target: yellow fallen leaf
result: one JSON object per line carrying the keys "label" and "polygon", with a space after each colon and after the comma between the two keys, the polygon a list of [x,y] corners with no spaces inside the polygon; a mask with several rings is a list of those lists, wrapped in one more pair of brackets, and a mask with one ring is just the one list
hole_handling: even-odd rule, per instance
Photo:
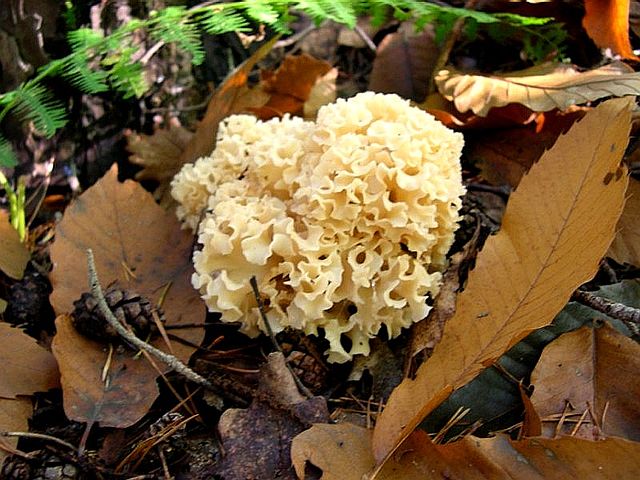
{"label": "yellow fallen leaf", "polygon": [[0,378],[0,397],[7,398],[16,398],[20,396],[46,391],[59,386],[59,374],[56,362],[52,354],[37,343],[35,339],[27,335],[23,331],[4,322],[0,322],[0,362],[3,366],[3,372]]}
{"label": "yellow fallen leaf", "polygon": [[415,379],[406,379],[392,394],[376,425],[373,440],[375,456],[379,463],[391,454],[432,409],[433,399],[449,388],[460,388],[474,378],[508,349],[533,330],[549,324],[566,303],[574,290],[593,276],[614,235],[615,226],[623,206],[628,178],[620,162],[629,138],[631,99],[617,99],[605,103],[590,112],[557,141],[531,169],[511,196],[504,215],[501,231],[489,239],[477,258],[475,269],[470,272],[466,289],[458,295],[456,313],[446,324],[441,341],[435,348],[432,356],[418,371]]}
{"label": "yellow fallen leaf", "polygon": [[[617,438],[611,438],[597,442],[571,437],[563,437],[555,439],[532,438],[516,441],[505,435],[482,439],[468,436],[457,442],[444,445],[433,444],[425,432],[416,431],[381,470],[375,476],[375,480],[440,480],[444,478],[505,480],[520,479],[544,479],[599,478],[613,480],[635,478],[640,467],[640,444]],[[307,461],[323,471],[321,480],[360,480],[368,478],[375,464],[371,451],[371,431],[351,424],[326,425],[317,423],[310,429],[298,435],[293,441],[291,451],[292,462],[299,478],[303,478]]]}
{"label": "yellow fallen leaf", "polygon": [[436,75],[435,80],[440,93],[446,98],[453,101],[458,111],[463,112],[471,110],[477,115],[486,116],[491,108],[517,103],[524,105],[535,112],[544,112],[557,108],[563,111],[572,106],[607,97],[617,97],[640,94],[640,73],[635,73],[621,61],[592,70],[580,72],[574,66],[559,64],[544,64],[520,71],[506,74],[489,76],[464,74],[453,69],[443,70]]}
{"label": "yellow fallen leaf", "polygon": [[640,433],[637,427],[637,420],[640,416],[640,383],[628,380],[640,377],[640,345],[633,340],[623,335],[606,323],[602,328],[584,327],[576,331],[563,335],[545,348],[539,361],[531,376],[531,383],[536,387],[530,400],[541,418],[558,414],[558,420],[567,407],[567,401],[571,406],[566,413],[573,414],[572,421],[587,412],[579,428],[574,422],[564,421],[559,425],[555,422],[544,422],[545,436],[553,437],[557,430],[561,434],[572,434],[585,439],[598,440],[604,436],[617,436],[640,442]]}

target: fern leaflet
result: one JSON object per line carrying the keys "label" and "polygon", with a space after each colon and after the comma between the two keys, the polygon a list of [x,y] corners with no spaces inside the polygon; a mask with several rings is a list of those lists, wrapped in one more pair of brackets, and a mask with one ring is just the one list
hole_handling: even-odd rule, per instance
{"label": "fern leaflet", "polygon": [[66,123],[64,106],[54,98],[52,92],[48,90],[42,85],[31,82],[27,82],[21,86],[16,90],[16,96],[14,102],[14,108],[17,115],[27,121],[32,121],[36,129],[46,136],[51,136]]}
{"label": "fern leaflet", "polygon": [[13,167],[18,164],[15,154],[9,141],[0,135],[0,167],[5,167],[9,168]]}
{"label": "fern leaflet", "polygon": [[157,24],[150,32],[152,36],[157,38],[167,43],[176,43],[182,50],[191,54],[193,63],[197,65],[202,63],[204,59],[204,52],[200,38],[200,33],[196,25],[185,13],[185,7],[167,7],[159,12],[156,16]]}

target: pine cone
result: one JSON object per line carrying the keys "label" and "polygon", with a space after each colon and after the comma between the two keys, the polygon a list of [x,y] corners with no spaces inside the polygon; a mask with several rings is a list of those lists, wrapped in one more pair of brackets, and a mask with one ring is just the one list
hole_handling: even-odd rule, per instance
{"label": "pine cone", "polygon": [[0,470],[0,480],[29,480],[31,477],[31,468],[28,462],[24,459],[15,455],[6,458]]}
{"label": "pine cone", "polygon": [[[154,317],[154,313],[164,323],[164,316],[160,308],[152,306],[148,299],[138,294],[111,286],[105,293],[105,299],[111,310],[120,323],[131,328],[138,338],[145,340],[157,333],[157,327]],[[99,310],[97,301],[91,293],[83,293],[80,299],[74,302],[74,309],[72,316],[75,328],[82,334],[89,338],[100,341],[116,341],[121,337],[107,321]]]}

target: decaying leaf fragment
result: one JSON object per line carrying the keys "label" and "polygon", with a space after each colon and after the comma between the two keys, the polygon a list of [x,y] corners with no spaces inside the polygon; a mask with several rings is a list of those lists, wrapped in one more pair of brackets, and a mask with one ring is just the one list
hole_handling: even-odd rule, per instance
{"label": "decaying leaf fragment", "polygon": [[[266,94],[268,99],[264,105],[248,109],[264,120],[274,117],[280,117],[287,113],[294,115],[302,115],[306,101],[310,98],[314,85],[333,70],[330,64],[324,61],[315,59],[307,54],[292,56],[286,56],[277,71],[261,71],[261,82],[258,88]],[[335,100],[335,87],[325,99],[325,103],[330,103]]]}
{"label": "decaying leaf fragment", "polygon": [[[87,277],[86,250],[91,247],[95,255],[97,272],[104,287],[117,280],[120,288],[130,290],[144,296],[154,305],[161,301],[167,326],[204,323],[205,311],[198,295],[190,284],[192,236],[182,230],[172,212],[165,212],[139,184],[132,181],[118,183],[115,167],[69,206],[56,230],[56,239],[51,249],[51,257],[54,267],[50,277],[53,288],[50,300],[58,316],[73,311],[73,302],[89,289]],[[108,345],[87,341],[78,352],[79,341],[67,317],[62,316],[57,319],[58,331],[52,347],[61,369],[65,412],[71,419],[121,427],[130,425],[143,416],[158,394],[156,383],[157,371],[143,356],[136,356],[136,369],[128,364],[136,352],[131,351],[112,357],[108,390],[103,372],[108,356]],[[156,347],[172,353],[183,361],[187,361],[194,348],[175,341],[169,348],[161,337],[150,342]],[[204,329],[191,328],[174,333],[193,345],[200,345]],[[148,393],[140,386],[135,390],[125,388],[124,384],[132,385],[137,383],[148,385]],[[166,371],[166,366],[158,361],[160,371]],[[107,390],[113,397],[105,397]]]}
{"label": "decaying leaf fragment", "polygon": [[[515,441],[504,435],[482,439],[469,436],[457,442],[444,445],[433,444],[427,434],[421,431],[416,431],[381,470],[375,476],[375,480],[439,480],[444,478],[505,480],[520,479],[538,479],[598,478],[614,480],[635,477],[640,466],[640,444],[617,438],[611,438],[598,442],[569,437],[555,439],[531,438]],[[292,459],[299,478],[303,478],[307,462],[322,470],[322,480],[361,480],[368,477],[375,465],[370,449],[371,443],[371,431],[364,428],[348,424],[333,425],[316,425],[295,438],[292,447]]]}
{"label": "decaying leaf fragment", "polygon": [[538,364],[532,374],[531,380],[535,388],[531,401],[542,419],[548,418],[543,433],[551,438],[556,434],[572,434],[582,438],[597,440],[607,436],[615,436],[640,441],[640,435],[637,428],[637,420],[640,416],[640,383],[630,379],[637,379],[640,375],[640,346],[605,323],[601,328],[584,327],[577,331],[565,334],[545,348]]}
{"label": "decaying leaf fragment", "polygon": [[629,136],[631,100],[618,99],[604,103],[589,113],[556,142],[531,169],[509,200],[500,232],[488,240],[477,258],[475,269],[470,273],[466,289],[458,295],[455,315],[446,324],[441,342],[436,346],[432,356],[418,371],[415,380],[406,379],[392,394],[377,423],[373,439],[375,457],[379,463],[386,459],[432,409],[432,400],[451,387],[458,388],[466,384],[532,330],[547,325],[562,308],[576,288],[593,276],[614,235],[615,226],[623,206],[628,177],[620,163]]}
{"label": "decaying leaf fragment", "polygon": [[575,66],[560,64],[544,64],[508,74],[487,76],[464,74],[453,69],[443,70],[436,75],[435,80],[441,95],[452,101],[460,112],[472,111],[479,116],[486,116],[491,108],[516,103],[524,105],[534,111],[543,112],[557,108],[563,111],[572,106],[607,97],[617,97],[640,94],[640,73],[636,73],[623,63],[617,62],[590,71],[580,72]]}
{"label": "decaying leaf fragment", "polygon": [[[60,315],[56,320],[56,335],[53,342],[52,349],[60,368],[65,414],[71,419],[92,424],[98,422],[104,427],[125,428],[135,423],[146,414],[159,392],[155,381],[159,374],[144,356],[133,350],[124,348],[110,350],[110,346],[86,338],[75,329],[70,315]],[[165,367],[161,362],[157,362],[160,369]]]}

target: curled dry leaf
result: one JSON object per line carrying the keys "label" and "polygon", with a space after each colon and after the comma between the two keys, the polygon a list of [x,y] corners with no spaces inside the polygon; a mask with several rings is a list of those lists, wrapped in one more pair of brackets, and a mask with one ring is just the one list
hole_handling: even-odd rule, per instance
{"label": "curled dry leaf", "polygon": [[48,351],[38,345],[35,339],[27,335],[21,330],[0,321],[0,362],[3,366],[3,372],[0,376],[0,397],[9,398],[15,398],[19,395],[29,395],[39,391],[46,391],[59,385],[59,374],[55,359]]}
{"label": "curled dry leaf", "polygon": [[627,193],[627,201],[617,226],[617,234],[607,254],[619,263],[628,263],[640,268],[640,181],[631,178]]}
{"label": "curled dry leaf", "polygon": [[433,408],[433,400],[448,389],[462,387],[532,330],[549,324],[566,303],[573,291],[593,276],[614,235],[614,229],[624,203],[627,176],[620,162],[629,136],[631,100],[626,99],[608,101],[590,112],[551,148],[522,180],[518,189],[511,196],[504,215],[501,231],[489,239],[477,257],[475,269],[470,272],[466,289],[457,296],[456,314],[446,323],[442,338],[428,361],[420,367],[414,380],[407,379],[393,392],[377,423],[374,433],[374,455],[379,462],[387,458]]}
{"label": "curled dry leaf", "polygon": [[[182,324],[200,324],[204,322],[205,310],[197,292],[190,284],[192,236],[182,230],[173,213],[165,212],[139,184],[133,181],[117,182],[117,171],[115,167],[69,206],[56,230],[56,239],[51,249],[51,257],[54,267],[51,277],[53,289],[50,300],[58,316],[72,311],[74,301],[89,289],[87,277],[86,250],[92,247],[100,280],[104,287],[115,281],[123,288],[147,297],[155,305],[161,300],[167,326],[178,327]],[[76,352],[77,342],[66,317],[61,317],[52,349],[61,366],[65,413],[72,419],[85,422],[98,421],[104,425],[121,426],[131,425],[144,414],[158,394],[155,379],[159,373],[142,357],[138,359],[139,368],[120,370],[127,364],[124,357],[115,356],[110,372],[109,402],[106,397],[101,375],[107,356],[107,346],[87,341],[85,355]],[[176,330],[178,336],[193,345],[199,345],[203,335],[203,329]],[[179,342],[173,342],[169,351],[183,361],[188,360],[194,348]],[[128,395],[126,384],[147,383],[149,393]],[[164,341],[160,338],[150,343],[162,350],[169,350]],[[97,382],[87,391],[87,377]],[[166,371],[165,364],[158,364],[161,370]],[[113,408],[110,402],[119,404],[119,408]],[[136,352],[127,352],[130,358]]]}
{"label": "curled dry leaf", "polygon": [[30,254],[25,246],[21,241],[17,232],[10,223],[8,215],[5,211],[0,211],[0,270],[10,277],[17,280],[22,279],[26,266],[30,258]]}
{"label": "curled dry leaf", "polygon": [[[606,436],[615,436],[640,441],[640,435],[637,428],[637,420],[640,416],[640,383],[631,380],[640,377],[640,345],[605,323],[601,328],[584,327],[577,331],[565,334],[545,348],[538,364],[532,374],[531,381],[535,388],[531,400],[540,417],[545,420],[543,433],[549,438],[557,434],[572,434],[585,439],[598,440]],[[567,417],[563,419],[563,411]]]}
{"label": "curled dry leaf", "polygon": [[503,75],[484,76],[464,74],[453,69],[443,70],[436,75],[435,80],[441,94],[446,98],[453,101],[457,109],[461,112],[471,111],[479,116],[486,116],[491,108],[516,103],[524,105],[534,111],[539,112],[549,111],[555,108],[562,110],[591,101],[607,97],[617,97],[640,94],[640,73],[635,73],[627,66],[619,61],[590,71],[580,72],[574,66],[559,64],[546,64]]}
{"label": "curled dry leaf", "polygon": [[630,43],[629,34],[629,22],[630,0],[585,0],[584,4],[586,12],[582,22],[584,27],[588,34],[597,46],[601,48],[609,48],[615,53],[627,59],[638,60],[638,57],[634,54]]}
{"label": "curled dry leaf", "polygon": [[[555,439],[533,438],[515,441],[504,435],[482,439],[469,436],[457,442],[444,445],[433,444],[427,434],[421,431],[416,431],[381,470],[375,476],[375,480],[439,480],[443,478],[510,480],[515,479],[538,479],[599,478],[615,480],[625,478],[635,478],[640,467],[640,444],[617,438],[611,438],[598,442],[569,437]],[[292,459],[299,478],[303,478],[307,461],[323,471],[322,480],[362,480],[376,465],[370,450],[371,435],[369,430],[348,424],[334,425],[316,425],[296,437],[292,446]]]}
{"label": "curled dry leaf", "polygon": [[[16,431],[23,432],[28,430],[28,420],[31,416],[33,411],[31,399],[22,397],[14,399],[0,398],[0,431],[8,432],[9,431]],[[1,466],[7,454],[2,447],[4,445],[15,449],[19,438],[4,438],[0,437],[0,466]]]}
{"label": "curled dry leaf", "polygon": [[[261,82],[259,88],[268,95],[268,101],[261,106],[248,109],[264,120],[274,117],[280,117],[287,113],[294,115],[303,115],[305,102],[309,99],[314,86],[326,75],[332,71],[331,65],[325,61],[316,59],[306,54],[294,56],[287,56],[276,71],[261,71]],[[331,103],[332,99],[327,97],[327,103]],[[333,95],[335,99],[335,90]]]}

